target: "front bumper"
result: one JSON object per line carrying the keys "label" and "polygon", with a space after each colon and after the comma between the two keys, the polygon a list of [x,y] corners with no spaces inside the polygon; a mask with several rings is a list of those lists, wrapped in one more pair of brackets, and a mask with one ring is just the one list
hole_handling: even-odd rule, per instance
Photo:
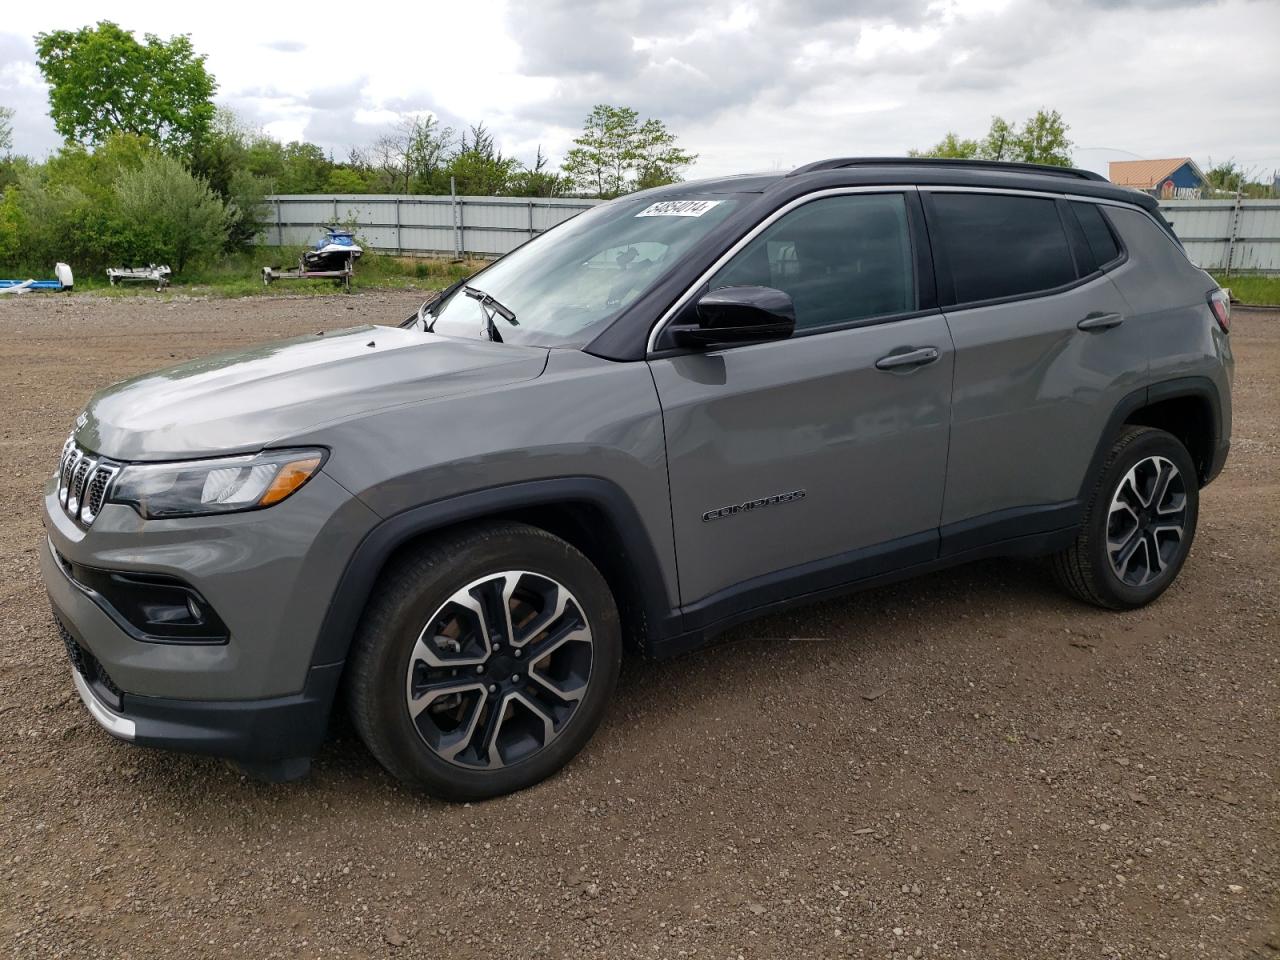
{"label": "front bumper", "polygon": [[[270,510],[190,520],[142,521],[131,508],[108,504],[88,530],[76,527],[61,509],[54,490],[46,486],[44,523],[49,537],[39,548],[39,564],[52,609],[78,678],[75,684],[93,717],[111,734],[140,745],[228,757],[258,776],[277,780],[300,775],[323,740],[342,666],[340,655],[321,662],[313,659],[319,627],[349,556],[377,517],[322,473],[297,495]],[[196,590],[225,621],[228,636],[219,642],[160,642],[138,634],[105,597],[75,575],[74,565],[101,571],[176,577]]]}
{"label": "front bumper", "polygon": [[[285,780],[306,774],[311,756],[321,747],[342,667],[341,663],[311,668],[302,693],[256,700],[197,701],[134,695],[119,689],[92,652],[69,609],[77,609],[74,603],[64,606],[68,598],[49,574],[61,572],[50,555],[53,570],[45,572],[54,619],[70,655],[73,685],[91,716],[111,736],[143,746],[225,757],[261,779]],[[51,553],[46,543],[43,554]],[[108,621],[112,630],[120,629]]]}

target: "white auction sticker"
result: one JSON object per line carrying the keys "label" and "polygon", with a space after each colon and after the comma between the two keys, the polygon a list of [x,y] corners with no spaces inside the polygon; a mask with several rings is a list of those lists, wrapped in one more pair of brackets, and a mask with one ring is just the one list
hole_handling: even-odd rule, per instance
{"label": "white auction sticker", "polygon": [[636,217],[672,216],[683,217],[699,217],[721,202],[717,200],[674,200],[655,202],[637,214]]}

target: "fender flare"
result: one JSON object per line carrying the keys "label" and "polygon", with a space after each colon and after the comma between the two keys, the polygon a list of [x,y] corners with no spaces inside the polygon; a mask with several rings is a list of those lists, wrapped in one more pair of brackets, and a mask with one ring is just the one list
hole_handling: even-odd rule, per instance
{"label": "fender flare", "polygon": [[[1212,447],[1219,451],[1223,433],[1220,395],[1217,385],[1210,378],[1202,376],[1188,376],[1158,382],[1138,389],[1126,395],[1114,408],[1102,433],[1081,485],[1077,500],[1082,509],[1087,502],[1111,446],[1127,418],[1144,407],[1166,400],[1183,397],[1193,397],[1204,400],[1209,404],[1214,432]],[[1220,464],[1221,454],[1214,456]]]}
{"label": "fender flare", "polygon": [[342,661],[347,655],[361,617],[381,570],[394,551],[411,539],[446,527],[530,507],[583,503],[596,507],[607,515],[621,539],[644,600],[646,619],[652,630],[670,622],[676,605],[671,603],[655,549],[629,496],[615,483],[598,477],[575,476],[521,482],[483,489],[418,506],[385,519],[366,534],[349,559],[328,606],[312,656],[312,668]]}

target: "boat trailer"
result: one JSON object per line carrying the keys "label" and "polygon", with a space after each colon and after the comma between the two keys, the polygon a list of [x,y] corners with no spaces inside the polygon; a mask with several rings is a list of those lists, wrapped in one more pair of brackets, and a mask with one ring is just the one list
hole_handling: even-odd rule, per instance
{"label": "boat trailer", "polygon": [[334,270],[309,270],[301,266],[287,270],[276,267],[262,267],[263,286],[268,286],[273,282],[279,280],[305,280],[310,279],[331,280],[343,288],[345,292],[350,292],[353,273],[353,263],[351,258],[347,258],[342,268]]}
{"label": "boat trailer", "polygon": [[169,285],[172,273],[169,266],[163,265],[150,264],[145,267],[128,267],[110,268],[106,270],[110,285],[115,286],[120,283],[129,282],[147,282],[154,283],[156,292],[162,291]]}
{"label": "boat trailer", "polygon": [[72,270],[66,263],[58,262],[55,266],[55,280],[8,280],[0,279],[0,294],[20,294],[35,290],[63,290],[70,291],[74,285]]}

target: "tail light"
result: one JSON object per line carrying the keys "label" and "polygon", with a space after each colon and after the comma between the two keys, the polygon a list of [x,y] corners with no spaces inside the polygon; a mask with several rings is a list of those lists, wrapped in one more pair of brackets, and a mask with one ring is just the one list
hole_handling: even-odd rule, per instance
{"label": "tail light", "polygon": [[1229,332],[1230,324],[1230,302],[1228,293],[1224,289],[1219,288],[1210,292],[1207,297],[1208,304],[1218,324],[1224,332]]}

